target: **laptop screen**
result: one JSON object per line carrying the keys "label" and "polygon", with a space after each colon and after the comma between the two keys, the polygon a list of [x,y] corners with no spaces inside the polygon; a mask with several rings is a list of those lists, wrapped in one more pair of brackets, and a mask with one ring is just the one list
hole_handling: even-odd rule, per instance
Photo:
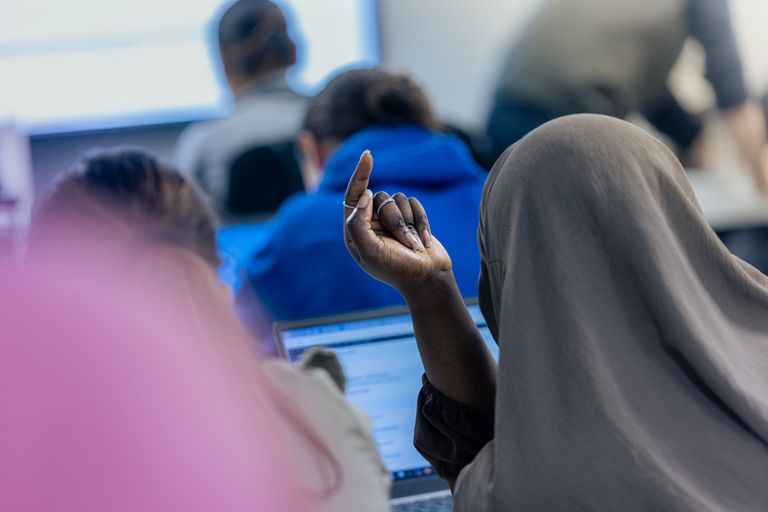
{"label": "laptop screen", "polygon": [[[297,362],[306,349],[316,346],[324,346],[336,352],[347,378],[347,396],[351,402],[368,414],[372,420],[374,437],[384,462],[396,481],[434,475],[432,468],[413,446],[413,439],[417,396],[422,385],[421,379],[424,371],[417,348],[410,315],[402,310],[392,313],[381,316],[374,313],[370,316],[360,315],[355,319],[295,327],[278,328],[284,353],[291,362]],[[477,305],[470,305],[469,310],[494,357],[498,359],[498,348],[493,340]]]}

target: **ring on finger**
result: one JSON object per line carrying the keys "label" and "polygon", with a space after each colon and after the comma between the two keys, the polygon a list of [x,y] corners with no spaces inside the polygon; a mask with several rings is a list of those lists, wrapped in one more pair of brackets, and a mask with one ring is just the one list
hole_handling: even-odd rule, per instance
{"label": "ring on finger", "polygon": [[380,213],[383,207],[388,204],[396,201],[393,197],[389,197],[381,203],[377,209],[376,212],[377,217],[380,217]]}

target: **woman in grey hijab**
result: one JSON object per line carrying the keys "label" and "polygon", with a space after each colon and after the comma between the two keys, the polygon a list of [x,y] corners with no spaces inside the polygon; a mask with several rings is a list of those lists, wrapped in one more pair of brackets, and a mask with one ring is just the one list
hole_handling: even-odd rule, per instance
{"label": "woman in grey hijab", "polygon": [[[415,445],[453,487],[456,510],[477,512],[511,510],[731,511],[768,510],[768,279],[727,251],[706,223],[681,166],[664,145],[627,123],[606,117],[583,115],[556,120],[533,132],[501,157],[488,179],[481,208],[479,240],[483,259],[479,294],[484,315],[501,350],[497,368],[465,308],[452,277],[449,256],[429,230],[427,216],[416,199],[404,200],[366,190],[374,160],[365,153],[349,185],[345,203],[345,235],[350,253],[366,271],[400,290],[410,307],[426,374],[418,405]],[[417,232],[425,248],[411,240]]]}

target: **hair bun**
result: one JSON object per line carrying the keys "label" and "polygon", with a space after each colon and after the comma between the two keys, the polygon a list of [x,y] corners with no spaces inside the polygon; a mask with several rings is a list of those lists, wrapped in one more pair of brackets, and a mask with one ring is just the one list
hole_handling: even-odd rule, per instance
{"label": "hair bun", "polygon": [[398,76],[391,76],[387,80],[383,80],[370,87],[365,94],[365,102],[366,112],[373,123],[421,123],[423,106],[417,100],[422,96],[419,88],[406,77]]}
{"label": "hair bun", "polygon": [[376,68],[350,70],[335,76],[311,102],[305,116],[302,128],[310,133],[319,141],[328,141],[338,144],[359,130],[378,124],[389,125],[404,124],[420,126],[428,130],[438,130],[440,125],[425,94],[417,84],[405,75],[394,74]]}

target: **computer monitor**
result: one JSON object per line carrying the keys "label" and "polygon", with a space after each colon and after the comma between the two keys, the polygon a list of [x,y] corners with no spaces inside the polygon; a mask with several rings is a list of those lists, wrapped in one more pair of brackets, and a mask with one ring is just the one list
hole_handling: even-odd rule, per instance
{"label": "computer monitor", "polygon": [[[284,357],[295,364],[310,347],[322,346],[332,350],[338,357],[347,378],[347,396],[350,401],[369,415],[373,425],[373,434],[384,463],[396,482],[433,476],[432,468],[413,446],[413,435],[415,422],[417,397],[422,385],[423,366],[417,348],[411,317],[406,308],[394,308],[339,317],[276,325],[278,347]],[[468,305],[470,313],[494,357],[498,359],[498,348],[476,303],[472,301]]]}

